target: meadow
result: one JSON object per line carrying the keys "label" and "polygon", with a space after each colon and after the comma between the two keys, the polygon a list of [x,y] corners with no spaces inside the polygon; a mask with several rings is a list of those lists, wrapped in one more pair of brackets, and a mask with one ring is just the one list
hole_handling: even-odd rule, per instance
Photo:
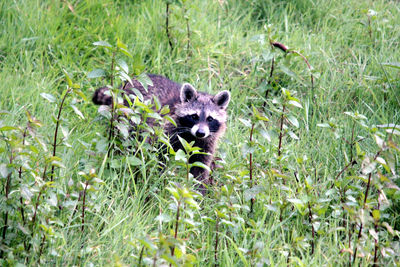
{"label": "meadow", "polygon": [[[295,1],[255,0],[132,0],[46,0],[0,1],[0,191],[0,262],[2,266],[343,266],[400,266],[400,5],[398,1],[380,0],[299,0]],[[169,151],[161,156],[160,142],[168,146],[168,137],[163,134],[162,126],[169,115],[156,103],[145,103],[138,98],[130,108],[134,111],[126,118],[140,125],[140,132],[129,132],[129,123],[113,119],[124,107],[106,110],[94,105],[90,100],[96,88],[107,85],[117,94],[119,85],[133,77],[148,85],[145,73],[160,74],[180,83],[188,82],[201,91],[213,93],[223,90],[231,91],[227,132],[220,142],[212,172],[213,183],[204,196],[196,192],[196,181],[186,172],[190,167],[188,157],[197,150],[187,143],[185,151]],[[167,167],[160,172],[160,156],[167,162]],[[145,122],[150,117],[158,122],[152,128]]]}

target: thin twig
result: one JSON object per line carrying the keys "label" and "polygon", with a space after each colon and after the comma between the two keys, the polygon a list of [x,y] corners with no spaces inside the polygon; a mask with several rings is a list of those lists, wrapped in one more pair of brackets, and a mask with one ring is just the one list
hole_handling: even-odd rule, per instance
{"label": "thin twig", "polygon": [[315,235],[315,231],[314,226],[312,222],[312,214],[310,202],[308,202],[309,216],[309,223],[311,224],[312,232],[312,238],[313,238],[311,242],[311,249],[312,247],[311,255],[315,254],[314,253],[314,249]]}
{"label": "thin twig", "polygon": [[[7,200],[10,192],[11,184],[11,180],[12,172],[10,172],[7,176],[7,178],[5,188],[5,196]],[[6,235],[6,234],[8,227],[8,216],[9,214],[7,210],[4,215],[4,224],[2,234],[2,239],[4,242]],[[10,153],[11,153],[10,157],[9,164],[12,165],[14,157],[12,148],[10,146]],[[3,258],[3,254],[4,252],[2,249],[0,255],[2,259]]]}
{"label": "thin twig", "polygon": [[265,99],[263,105],[264,108],[266,106],[266,102],[268,98],[269,93],[271,84],[272,82],[273,73],[274,71],[275,57],[272,57],[271,65],[270,69],[270,73],[267,85],[267,89],[265,93]]}
{"label": "thin twig", "polygon": [[169,31],[169,6],[170,4],[167,0],[166,5],[166,33],[171,50],[173,50],[173,45],[171,39],[171,37]]}
{"label": "thin twig", "polygon": [[285,107],[286,109],[285,105],[283,105],[281,118],[280,127],[279,139],[278,152],[278,157],[282,156],[281,155],[282,142],[283,134],[283,127],[284,119]]}
{"label": "thin twig", "polygon": [[[250,153],[249,158],[249,173],[250,183],[250,187],[253,187],[253,158],[252,160],[253,153]],[[252,123],[252,127],[250,133],[250,146],[253,139],[253,133],[255,125],[255,123]],[[255,198],[251,198],[250,211],[251,214],[253,211],[253,207],[255,200]]]}
{"label": "thin twig", "polygon": [[[360,222],[359,232],[356,240],[353,256],[353,263],[354,265],[357,254],[357,249],[358,251],[357,245],[361,237],[363,228],[363,224],[364,223]],[[364,199],[364,201],[362,209],[365,209],[369,191],[370,189],[372,175],[372,171],[368,176],[368,180],[365,194]],[[382,151],[382,149],[381,148],[375,155],[373,160],[375,161]]]}
{"label": "thin twig", "polygon": [[[175,226],[175,230],[174,237],[176,241],[177,238],[178,229],[179,225],[179,221],[180,209],[181,201],[178,201],[177,211],[176,218]],[[174,255],[174,250],[175,246],[172,246],[171,249],[171,257],[175,256]],[[170,263],[170,267],[172,266]]]}
{"label": "thin twig", "polygon": [[214,259],[215,263],[214,265],[215,267],[218,266],[217,260],[218,258],[218,247],[219,237],[218,233],[219,225],[219,217],[217,214],[216,223],[216,237],[214,251]]}
{"label": "thin twig", "polygon": [[[54,157],[56,156],[57,140],[58,131],[60,124],[61,113],[63,108],[64,103],[66,99],[66,98],[71,90],[72,89],[68,89],[63,97],[63,98],[60,104],[56,122],[56,126],[54,135],[53,146],[53,151],[52,156]],[[55,167],[56,166],[52,165],[50,176],[51,181],[53,181],[54,177],[54,173]]]}
{"label": "thin twig", "polygon": [[84,230],[85,218],[85,208],[86,196],[87,188],[89,184],[89,181],[86,181],[85,186],[83,193],[82,208],[82,223],[81,230],[82,234]]}

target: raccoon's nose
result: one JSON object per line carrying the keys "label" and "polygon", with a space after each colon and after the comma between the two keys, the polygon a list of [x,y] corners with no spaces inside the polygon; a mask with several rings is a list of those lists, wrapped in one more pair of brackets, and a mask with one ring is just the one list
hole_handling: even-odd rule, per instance
{"label": "raccoon's nose", "polygon": [[206,133],[204,130],[204,129],[199,128],[196,132],[196,137],[202,138],[205,137]]}

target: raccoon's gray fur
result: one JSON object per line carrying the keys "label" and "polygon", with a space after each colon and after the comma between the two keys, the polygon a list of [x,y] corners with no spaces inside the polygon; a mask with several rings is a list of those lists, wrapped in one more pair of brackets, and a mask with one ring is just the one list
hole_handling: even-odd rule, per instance
{"label": "raccoon's gray fur", "polygon": [[[170,109],[170,116],[176,121],[177,127],[168,122],[164,127],[166,134],[170,136],[170,142],[175,151],[184,148],[178,139],[178,135],[189,143],[194,141],[194,146],[200,147],[203,151],[211,155],[193,155],[189,160],[190,163],[199,161],[210,167],[217,144],[218,140],[224,133],[226,129],[227,112],[226,109],[230,100],[230,93],[225,90],[220,92],[214,96],[203,92],[198,92],[188,83],[181,85],[162,76],[149,74],[148,77],[152,80],[153,86],[149,86],[147,92],[138,81],[132,80],[133,86],[129,83],[125,84],[122,88],[128,95],[134,94],[130,88],[134,87],[140,91],[145,99],[151,99],[153,95],[157,96],[162,105],[168,105]],[[112,99],[110,95],[104,93],[109,89],[104,87],[96,90],[93,96],[93,103],[100,105],[112,105]],[[192,167],[189,172],[201,182],[205,184],[210,184],[208,171],[203,168],[197,167]]]}

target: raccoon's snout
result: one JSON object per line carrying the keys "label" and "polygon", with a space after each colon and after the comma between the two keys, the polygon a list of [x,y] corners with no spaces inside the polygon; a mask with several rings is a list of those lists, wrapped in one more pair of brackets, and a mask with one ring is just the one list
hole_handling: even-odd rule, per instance
{"label": "raccoon's snout", "polygon": [[200,124],[193,126],[191,130],[191,134],[196,137],[199,138],[204,138],[208,137],[210,133],[209,129],[207,125],[202,125]]}
{"label": "raccoon's snout", "polygon": [[197,129],[196,135],[197,137],[204,138],[206,134],[204,130],[203,129],[199,129],[198,131]]}

